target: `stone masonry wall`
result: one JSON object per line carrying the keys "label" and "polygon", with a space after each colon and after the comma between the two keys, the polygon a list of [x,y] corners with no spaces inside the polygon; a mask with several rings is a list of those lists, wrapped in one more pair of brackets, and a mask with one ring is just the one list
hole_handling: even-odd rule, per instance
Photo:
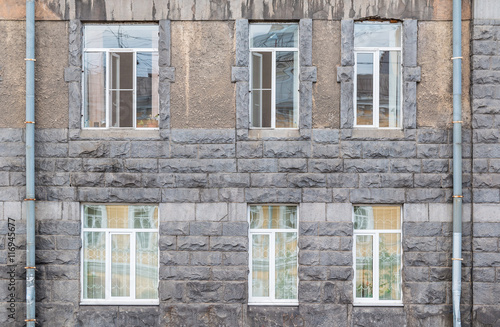
{"label": "stone masonry wall", "polygon": [[[36,132],[37,238],[37,301],[39,322],[43,325],[55,321],[58,325],[99,326],[110,324],[130,324],[188,326],[258,326],[275,323],[279,325],[330,326],[333,320],[340,326],[361,325],[391,317],[392,326],[417,325],[424,321],[430,325],[451,326],[451,310],[451,149],[449,132],[429,129],[407,130],[403,139],[384,139],[354,138],[348,130],[313,130],[311,139],[236,141],[235,130],[172,130],[169,139],[151,138],[127,140],[104,137],[86,140],[63,129],[44,129]],[[79,306],[80,290],[80,203],[158,203],[160,207],[160,306],[144,307],[116,306]],[[299,222],[299,306],[289,308],[247,307],[248,240],[247,205],[254,203],[294,203],[300,205]],[[352,307],[352,204],[404,204],[403,243],[403,308]],[[1,129],[0,166],[3,184],[0,188],[2,253],[6,252],[7,218],[16,218],[18,248],[17,253],[18,302],[23,302],[24,226],[21,203],[24,196],[24,146],[22,129]],[[470,205],[464,211],[463,325],[470,324],[470,223]],[[464,164],[465,203],[470,202],[470,151],[466,150]],[[470,149],[469,132],[464,132],[465,149]],[[2,271],[8,269],[5,260],[0,263]],[[7,321],[3,310],[0,321]],[[8,282],[3,274],[2,287]]]}
{"label": "stone masonry wall", "polygon": [[473,170],[474,174],[473,183],[473,198],[474,202],[473,221],[473,294],[474,306],[473,313],[475,326],[492,326],[500,324],[500,297],[498,297],[500,276],[500,256],[499,251],[500,229],[499,215],[500,205],[499,181],[500,147],[499,141],[500,133],[500,20],[493,20],[475,19],[473,23],[472,54],[472,81],[474,86],[472,90],[473,130]]}

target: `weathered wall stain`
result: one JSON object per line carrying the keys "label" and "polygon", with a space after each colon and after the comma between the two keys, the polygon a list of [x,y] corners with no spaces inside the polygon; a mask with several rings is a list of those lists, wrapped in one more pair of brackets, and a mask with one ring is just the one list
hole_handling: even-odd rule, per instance
{"label": "weathered wall stain", "polygon": [[[36,19],[58,20],[79,19],[90,21],[112,20],[119,21],[137,20],[142,21],[166,19],[177,20],[232,20],[242,18],[257,20],[271,19],[276,20],[285,20],[305,18],[337,20],[348,18],[360,18],[368,16],[411,18],[422,20],[451,20],[452,14],[452,1],[446,0],[330,0],[172,0],[165,1],[159,0],[72,0],[40,0],[36,2],[37,6]],[[0,19],[23,20],[25,13],[25,5],[23,1],[5,0],[0,3]],[[463,19],[470,19],[471,11],[471,0],[462,0],[463,14]]]}

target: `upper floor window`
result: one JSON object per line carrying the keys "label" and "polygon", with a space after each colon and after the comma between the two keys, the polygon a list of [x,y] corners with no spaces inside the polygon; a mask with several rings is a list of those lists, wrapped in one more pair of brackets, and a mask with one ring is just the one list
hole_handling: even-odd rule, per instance
{"label": "upper floor window", "polygon": [[250,272],[249,281],[249,304],[269,304],[292,305],[298,305],[298,229],[297,206],[289,205],[251,205],[249,209]]}
{"label": "upper floor window", "polygon": [[402,294],[401,271],[402,267],[401,244],[401,206],[354,206],[354,215],[353,219],[354,227],[354,269],[355,273],[354,294],[354,304],[364,304],[396,305],[402,303]]}
{"label": "upper floor window", "polygon": [[84,29],[83,76],[83,128],[114,128],[118,127],[141,128],[158,128],[159,106],[158,84],[159,80],[158,55],[158,25],[86,25]]}
{"label": "upper floor window", "polygon": [[158,205],[92,205],[83,205],[83,215],[82,280],[82,304],[158,304],[159,257],[158,234]]}
{"label": "upper floor window", "polygon": [[355,79],[354,88],[355,127],[394,128],[402,128],[402,98],[401,94],[402,84],[402,31],[401,24],[397,23],[360,22],[354,24]]}
{"label": "upper floor window", "polygon": [[298,54],[299,35],[298,37],[298,24],[270,23],[265,24],[250,24],[250,31],[250,104],[250,127],[255,128],[298,128],[299,107],[298,92],[299,83]]}

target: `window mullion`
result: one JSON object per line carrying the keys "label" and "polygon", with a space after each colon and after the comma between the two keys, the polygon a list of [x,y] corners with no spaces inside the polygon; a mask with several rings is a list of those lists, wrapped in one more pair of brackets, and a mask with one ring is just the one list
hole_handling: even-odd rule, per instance
{"label": "window mullion", "polygon": [[272,50],[272,74],[271,95],[271,126],[273,129],[276,128],[276,76],[276,50]]}
{"label": "window mullion", "polygon": [[374,58],[373,59],[374,66],[373,77],[373,84],[374,82],[373,89],[373,126],[378,127],[379,127],[379,97],[380,75],[380,59],[379,61],[380,56],[380,52],[381,51],[377,50],[373,53]]}
{"label": "window mullion", "polygon": [[105,275],[105,299],[107,300],[111,299],[111,273],[112,275],[111,266],[111,235],[109,231],[105,231],[105,264],[106,268]]}
{"label": "window mullion", "polygon": [[379,236],[380,234],[378,232],[374,234],[373,241],[373,294],[373,298],[375,301],[379,301],[379,273],[380,275],[379,268]]}
{"label": "window mullion", "polygon": [[137,51],[133,51],[133,79],[133,84],[132,82],[133,89],[132,93],[133,97],[132,113],[133,117],[133,124],[132,124],[134,129],[138,127],[136,126],[137,118],[137,84],[136,86],[137,80],[137,76],[136,78],[137,70]]}
{"label": "window mullion", "polygon": [[270,238],[269,259],[269,276],[270,298],[273,302],[276,298],[275,293],[275,233],[274,231],[270,233]]}
{"label": "window mullion", "polygon": [[130,249],[130,273],[129,271],[130,277],[130,296],[132,300],[136,300],[136,293],[135,295],[136,287],[136,235],[137,231],[132,231],[130,241],[131,243],[129,247]]}
{"label": "window mullion", "polygon": [[109,94],[110,92],[110,77],[111,71],[110,73],[111,67],[111,60],[110,51],[106,49],[105,55],[106,53],[106,84],[105,97],[106,105],[105,103],[106,113],[106,128],[110,128],[111,123],[110,108],[109,104],[110,98]]}

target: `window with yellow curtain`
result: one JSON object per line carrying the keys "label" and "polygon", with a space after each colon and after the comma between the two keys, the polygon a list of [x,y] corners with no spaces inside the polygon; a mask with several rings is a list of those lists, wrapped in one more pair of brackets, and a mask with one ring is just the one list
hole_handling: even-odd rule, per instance
{"label": "window with yellow curtain", "polygon": [[249,210],[250,267],[249,286],[249,304],[266,304],[295,305],[299,302],[297,290],[298,286],[298,223],[297,206],[291,205],[250,205]]}

